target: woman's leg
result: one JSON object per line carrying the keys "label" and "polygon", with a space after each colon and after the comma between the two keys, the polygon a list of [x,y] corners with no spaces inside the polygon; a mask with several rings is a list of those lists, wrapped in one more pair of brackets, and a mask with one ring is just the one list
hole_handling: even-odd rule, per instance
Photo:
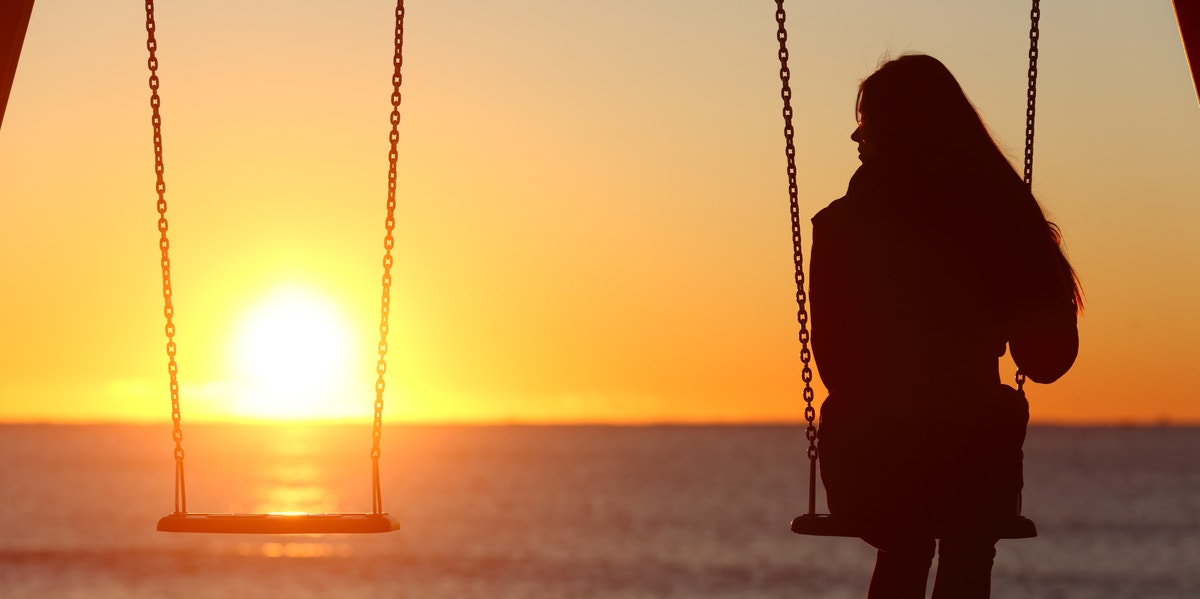
{"label": "woman's leg", "polygon": [[877,558],[868,593],[868,599],[924,599],[927,585],[928,575],[934,554],[935,542],[932,538],[871,538],[866,540],[878,549]]}
{"label": "woman's leg", "polygon": [[950,538],[941,540],[938,549],[938,565],[932,599],[988,599],[990,595],[991,572],[995,555],[996,538]]}

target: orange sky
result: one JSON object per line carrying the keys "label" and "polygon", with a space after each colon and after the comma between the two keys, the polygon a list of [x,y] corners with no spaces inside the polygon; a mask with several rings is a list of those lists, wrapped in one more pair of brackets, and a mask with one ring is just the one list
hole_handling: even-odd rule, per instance
{"label": "orange sky", "polygon": [[[387,417],[403,421],[775,421],[799,419],[802,413],[772,4],[630,0],[588,4],[529,0],[517,2],[408,2],[395,284]],[[245,417],[232,360],[247,313],[281,289],[302,289],[338,314],[355,360],[325,414],[359,418],[371,410],[383,230],[393,2],[371,0],[346,8],[334,3],[231,0],[159,6],[159,52],[184,417],[199,420]],[[168,413],[142,6],[74,1],[36,4],[0,138],[0,279],[0,421],[167,420]],[[1168,1],[1130,8],[1128,3],[1076,0],[1043,6],[1035,191],[1063,230],[1089,299],[1076,368],[1053,387],[1030,386],[1034,420],[1041,422],[1200,422],[1190,374],[1200,322],[1194,311],[1200,216],[1200,115]],[[1011,155],[1019,155],[1023,137],[1028,8],[1019,3],[856,0],[836,3],[794,3],[789,9],[802,202],[806,218],[841,193],[857,162],[850,134],[855,86],[886,52],[924,51],[939,57],[955,72]]]}

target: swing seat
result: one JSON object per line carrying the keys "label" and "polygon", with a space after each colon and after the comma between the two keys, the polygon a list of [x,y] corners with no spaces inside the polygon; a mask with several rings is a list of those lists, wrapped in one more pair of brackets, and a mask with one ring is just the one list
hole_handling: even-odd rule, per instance
{"label": "swing seat", "polygon": [[399,520],[386,513],[344,513],[258,514],[244,513],[240,514],[224,513],[174,513],[159,519],[157,531],[171,532],[250,534],[341,534],[390,532],[399,529]]}
{"label": "swing seat", "polygon": [[[850,537],[860,537],[871,532],[865,526],[846,518],[841,518],[828,514],[809,513],[798,516],[791,522],[791,530],[797,534],[815,536]],[[983,523],[967,528],[961,528],[950,531],[941,531],[934,535],[937,538],[945,538],[947,532],[955,534],[969,534],[983,536],[992,536],[1002,539],[1013,539],[1032,538],[1037,536],[1036,526],[1032,520],[1019,515],[1014,515],[1006,519]]]}

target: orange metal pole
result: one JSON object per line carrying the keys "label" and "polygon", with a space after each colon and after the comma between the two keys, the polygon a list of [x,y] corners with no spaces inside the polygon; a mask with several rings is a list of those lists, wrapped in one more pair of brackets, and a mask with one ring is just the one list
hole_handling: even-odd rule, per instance
{"label": "orange metal pole", "polygon": [[1200,0],[1173,0],[1174,7],[1186,56],[1188,62],[1197,96],[1200,102]]}
{"label": "orange metal pole", "polygon": [[31,13],[34,0],[7,0],[0,3],[0,127],[2,125],[20,54]]}

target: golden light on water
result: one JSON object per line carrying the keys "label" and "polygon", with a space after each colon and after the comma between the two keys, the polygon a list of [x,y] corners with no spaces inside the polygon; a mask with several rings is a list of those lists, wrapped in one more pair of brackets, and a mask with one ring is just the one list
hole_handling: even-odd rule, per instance
{"label": "golden light on water", "polygon": [[256,490],[253,511],[259,513],[290,514],[343,512],[338,493],[329,479],[329,462],[323,458],[322,452],[327,449],[325,439],[317,428],[291,426],[277,431],[268,451],[272,458],[264,471]]}
{"label": "golden light on water", "polygon": [[[329,513],[338,511],[338,495],[319,478],[316,468],[309,466],[299,469],[292,467],[277,467],[267,486],[263,490],[259,505],[254,510],[260,513],[294,514],[311,513]],[[298,476],[278,475],[281,469],[293,472],[304,471],[303,475]]]}
{"label": "golden light on water", "polygon": [[243,543],[238,546],[237,554],[248,557],[257,556],[276,558],[313,558],[336,557],[349,557],[352,553],[352,548],[347,544],[339,544],[309,541],[298,542]]}

